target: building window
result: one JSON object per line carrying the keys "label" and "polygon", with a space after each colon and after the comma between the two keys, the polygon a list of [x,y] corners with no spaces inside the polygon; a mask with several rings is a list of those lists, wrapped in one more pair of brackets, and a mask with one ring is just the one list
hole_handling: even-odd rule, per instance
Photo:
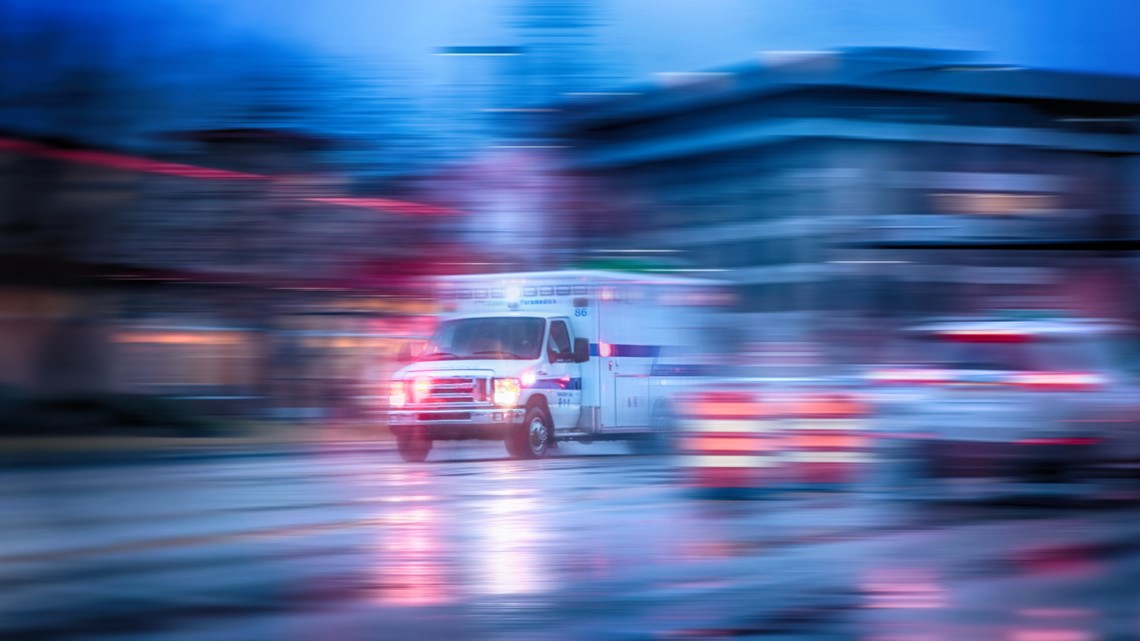
{"label": "building window", "polygon": [[942,192],[931,194],[935,210],[944,213],[987,215],[1034,214],[1056,211],[1061,208],[1058,196],[1050,194],[966,192]]}

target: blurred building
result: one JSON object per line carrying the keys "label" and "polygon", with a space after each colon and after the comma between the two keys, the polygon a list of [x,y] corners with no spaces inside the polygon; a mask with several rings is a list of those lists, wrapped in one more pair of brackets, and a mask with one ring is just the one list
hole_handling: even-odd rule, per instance
{"label": "blurred building", "polygon": [[429,330],[431,308],[420,279],[439,270],[439,256],[458,211],[412,199],[427,193],[415,185],[358,185],[327,170],[317,154],[330,143],[312,136],[274,131],[228,130],[179,133],[162,159],[64,142],[0,135],[0,263],[6,267],[0,282],[0,342],[7,356],[0,368],[0,387],[52,394],[134,392],[176,397],[239,413],[271,412],[316,415],[355,408],[360,397],[379,393],[369,385],[392,361],[400,342]]}
{"label": "blurred building", "polygon": [[453,165],[428,177],[433,197],[470,214],[454,220],[447,234],[455,246],[441,262],[455,274],[557,269],[573,265],[602,239],[629,232],[623,225],[630,220],[632,204],[594,178],[567,168],[563,150],[555,148],[523,148],[489,149],[465,162]]}
{"label": "blurred building", "polygon": [[441,97],[444,103],[436,107],[442,120],[436,125],[444,130],[450,159],[465,161],[478,155],[484,146],[513,148],[534,147],[534,141],[529,139],[543,115],[552,111],[547,105],[567,93],[572,94],[597,90],[607,75],[600,53],[598,35],[601,19],[597,0],[510,0],[510,44],[446,46],[435,52],[444,59],[445,88]]}
{"label": "blurred building", "polygon": [[520,60],[520,86],[515,90],[521,105],[535,106],[550,102],[561,94],[596,91],[607,73],[599,52],[598,32],[602,22],[598,0],[516,0],[514,28],[521,43],[523,55]]}
{"label": "blurred building", "polygon": [[562,104],[552,126],[562,144],[573,146],[575,168],[620,183],[646,203],[609,246],[669,251],[736,283],[742,311],[756,315],[756,332],[814,333],[841,319],[878,326],[893,320],[1024,306],[1062,308],[1099,316],[1139,318],[1136,262],[1130,258],[1136,221],[1140,102],[1140,79],[982,64],[963,52],[887,48],[830,52],[769,54],[754,62],[713,72],[660,74],[654,81],[606,96],[580,97]]}

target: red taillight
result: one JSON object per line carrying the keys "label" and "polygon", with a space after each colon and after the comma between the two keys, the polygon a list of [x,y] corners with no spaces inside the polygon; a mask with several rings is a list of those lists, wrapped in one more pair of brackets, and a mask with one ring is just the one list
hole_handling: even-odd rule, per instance
{"label": "red taillight", "polygon": [[938,384],[948,382],[951,376],[948,371],[936,369],[899,369],[897,370],[881,370],[872,373],[870,377],[874,382],[889,384]]}
{"label": "red taillight", "polygon": [[941,336],[948,340],[956,342],[981,343],[1023,343],[1028,342],[1033,338],[1030,334],[1012,330],[973,330],[963,329],[961,330],[948,330],[941,332]]}
{"label": "red taillight", "polygon": [[1099,389],[1104,383],[1104,378],[1096,374],[1073,372],[1033,372],[1020,374],[1014,377],[1013,383],[1023,388],[1044,391],[1089,391]]}

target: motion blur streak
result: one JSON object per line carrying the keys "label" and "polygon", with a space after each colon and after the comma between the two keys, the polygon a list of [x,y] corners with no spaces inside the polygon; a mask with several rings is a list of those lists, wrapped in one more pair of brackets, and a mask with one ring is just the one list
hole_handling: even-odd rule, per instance
{"label": "motion blur streak", "polygon": [[763,638],[898,641],[1111,641],[1140,638],[1140,122],[1140,3],[1043,0],[799,1],[523,0],[414,2],[217,0],[0,1],[0,594],[0,638],[69,641],[361,640],[536,641]]}

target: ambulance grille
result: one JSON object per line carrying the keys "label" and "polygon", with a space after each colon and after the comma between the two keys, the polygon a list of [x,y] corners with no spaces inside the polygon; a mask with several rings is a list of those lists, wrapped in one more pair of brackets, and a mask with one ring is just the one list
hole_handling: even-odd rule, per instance
{"label": "ambulance grille", "polygon": [[420,403],[437,405],[468,404],[487,401],[488,379],[480,378],[462,378],[450,377],[448,378],[432,378],[429,392],[425,398],[418,399]]}

